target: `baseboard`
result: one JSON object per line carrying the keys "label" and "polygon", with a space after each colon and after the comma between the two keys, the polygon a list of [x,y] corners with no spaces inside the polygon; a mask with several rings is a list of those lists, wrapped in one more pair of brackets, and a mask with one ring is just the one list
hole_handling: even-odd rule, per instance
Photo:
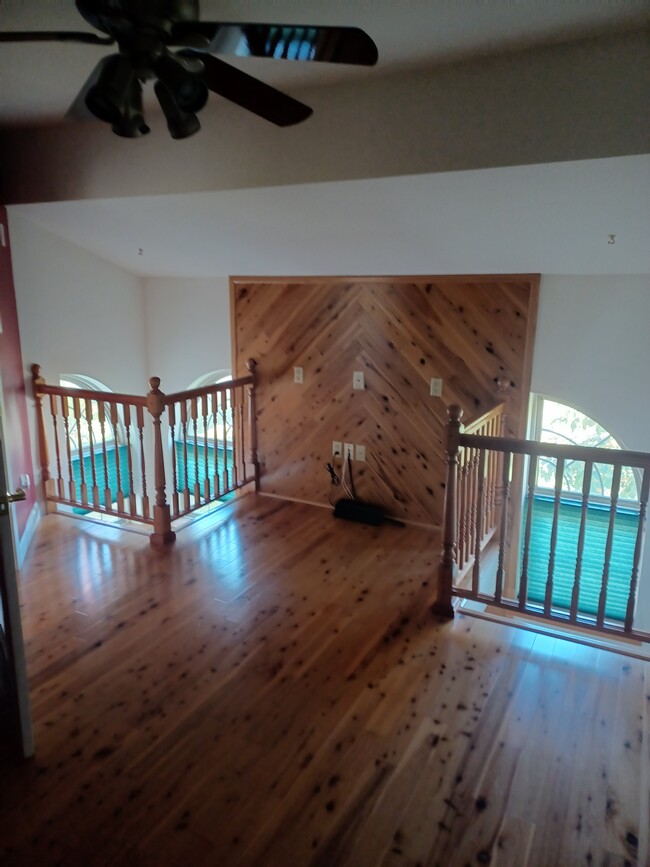
{"label": "baseboard", "polygon": [[24,530],[22,535],[16,545],[16,552],[17,568],[21,569],[36,531],[38,525],[42,516],[41,504],[37,500],[33,505]]}
{"label": "baseboard", "polygon": [[[329,503],[325,503],[302,499],[294,498],[267,492],[259,491],[257,495],[277,499],[285,501],[315,506],[320,508],[324,508],[329,510],[333,509],[333,505]],[[394,519],[400,521],[405,524],[410,526],[419,527],[428,530],[441,531],[441,525],[429,524],[410,520],[399,517]]]}

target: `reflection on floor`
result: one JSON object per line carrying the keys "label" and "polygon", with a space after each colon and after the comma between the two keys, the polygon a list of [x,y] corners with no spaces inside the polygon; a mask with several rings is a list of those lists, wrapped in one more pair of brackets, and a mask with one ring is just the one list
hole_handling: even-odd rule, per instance
{"label": "reflection on floor", "polygon": [[420,528],[368,527],[334,520],[326,510],[249,495],[181,533],[173,549],[153,550],[145,537],[52,516],[44,520],[22,577],[22,596],[37,748],[35,761],[1,770],[0,861],[4,867],[63,865],[71,867],[237,867],[402,867],[479,864],[507,865],[648,864],[650,673],[649,663],[465,616],[439,623],[429,612],[440,539]]}

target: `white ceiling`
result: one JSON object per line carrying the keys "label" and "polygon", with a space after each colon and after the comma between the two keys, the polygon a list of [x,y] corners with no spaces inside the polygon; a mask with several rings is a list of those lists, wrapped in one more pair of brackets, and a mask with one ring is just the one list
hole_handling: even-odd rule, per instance
{"label": "white ceiling", "polygon": [[[593,33],[627,29],[649,19],[650,0],[569,0],[563,3],[546,0],[489,0],[352,0],[203,0],[201,17],[206,20],[355,25],[364,28],[378,44],[380,62],[376,68],[249,59],[234,63],[270,83],[291,92],[292,88],[355,77],[375,75],[412,65],[428,65],[470,55],[578,37]],[[114,49],[77,44],[35,43],[3,43],[0,52],[0,123],[59,121],[100,57]],[[1,30],[91,30],[75,9],[73,0],[31,0],[27,2],[2,2]]]}
{"label": "white ceiling", "polygon": [[[368,180],[179,195],[21,205],[9,210],[139,276],[205,277],[242,274],[534,273],[561,274],[650,274],[650,156],[642,156]],[[614,244],[608,243],[610,233],[616,236]]]}

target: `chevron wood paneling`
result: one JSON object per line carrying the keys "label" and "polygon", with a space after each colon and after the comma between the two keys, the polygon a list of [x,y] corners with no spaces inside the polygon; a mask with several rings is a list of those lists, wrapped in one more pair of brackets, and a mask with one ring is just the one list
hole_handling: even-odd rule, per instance
{"label": "chevron wood paneling", "polygon": [[[382,504],[390,515],[433,525],[441,524],[445,474],[444,447],[447,404],[460,403],[469,422],[500,402],[496,381],[506,377],[512,385],[507,401],[507,430],[512,436],[524,434],[539,281],[537,276],[482,276],[478,277],[356,278],[235,278],[231,279],[234,363],[238,375],[245,373],[245,360],[252,356],[258,361],[258,439],[262,491],[300,500],[327,503],[330,490],[325,464],[330,461],[332,440],[366,445],[367,462],[353,464],[358,497]],[[430,378],[443,378],[443,398],[429,397]],[[353,391],[351,379],[356,369],[365,372],[365,391]],[[304,368],[304,384],[293,384],[293,366]]]}

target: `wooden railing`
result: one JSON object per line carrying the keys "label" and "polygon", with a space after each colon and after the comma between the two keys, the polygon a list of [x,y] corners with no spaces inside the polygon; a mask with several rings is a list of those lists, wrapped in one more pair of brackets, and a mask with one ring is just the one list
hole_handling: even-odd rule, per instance
{"label": "wooden railing", "polygon": [[[478,566],[480,553],[490,540],[496,528],[499,487],[499,455],[495,452],[485,453],[471,446],[460,451],[458,462],[458,479],[457,483],[458,515],[456,565],[461,579],[473,565]],[[503,435],[504,406],[502,402],[463,430],[464,434],[499,437]]]}
{"label": "wooden railing", "polygon": [[[172,522],[251,483],[259,487],[259,468],[257,455],[255,392],[255,361],[248,361],[248,377],[166,396],[160,389],[160,378],[151,377],[149,394],[141,396],[49,385],[41,378],[39,365],[32,365],[33,392],[36,404],[38,440],[45,500],[53,510],[61,506],[81,513],[96,512],[153,526],[152,544],[165,544],[175,540]],[[168,480],[171,484],[171,506],[166,491]]]}
{"label": "wooden railing", "polygon": [[[634,626],[645,525],[650,488],[650,454],[619,450],[562,445],[511,439],[475,432],[461,431],[462,409],[453,405],[449,410],[447,449],[448,471],[443,528],[443,542],[438,577],[438,590],[434,610],[445,616],[454,616],[453,597],[464,598],[540,618],[603,632],[648,640],[650,634]],[[595,610],[581,609],[580,600],[585,560],[585,542],[593,469],[596,464],[610,466],[612,471],[608,524]],[[634,547],[629,572],[624,575],[625,599],[624,610],[618,617],[608,613],[608,592],[612,579],[612,553],[619,502],[622,468],[633,468],[640,481]],[[557,543],[560,529],[564,466],[569,461],[580,461],[584,466],[582,490],[578,500],[580,512],[579,525],[569,599],[564,603],[558,602],[555,591]],[[555,461],[555,483],[550,498],[552,514],[548,560],[544,565],[545,578],[542,598],[531,598],[530,585],[532,523],[539,459]],[[527,503],[521,538],[518,526],[508,527],[509,515],[519,511],[508,508],[511,498],[525,496]],[[514,460],[527,463],[525,491],[511,491]],[[484,567],[481,560],[485,546],[482,542],[488,530],[487,524],[492,524],[494,558]],[[470,547],[465,538],[473,544],[471,582],[462,579]],[[463,481],[463,467],[475,465],[477,478],[469,482]],[[495,464],[498,468],[494,509],[490,496]],[[508,574],[507,563],[515,564],[516,574]],[[494,517],[484,523],[486,514]]]}

